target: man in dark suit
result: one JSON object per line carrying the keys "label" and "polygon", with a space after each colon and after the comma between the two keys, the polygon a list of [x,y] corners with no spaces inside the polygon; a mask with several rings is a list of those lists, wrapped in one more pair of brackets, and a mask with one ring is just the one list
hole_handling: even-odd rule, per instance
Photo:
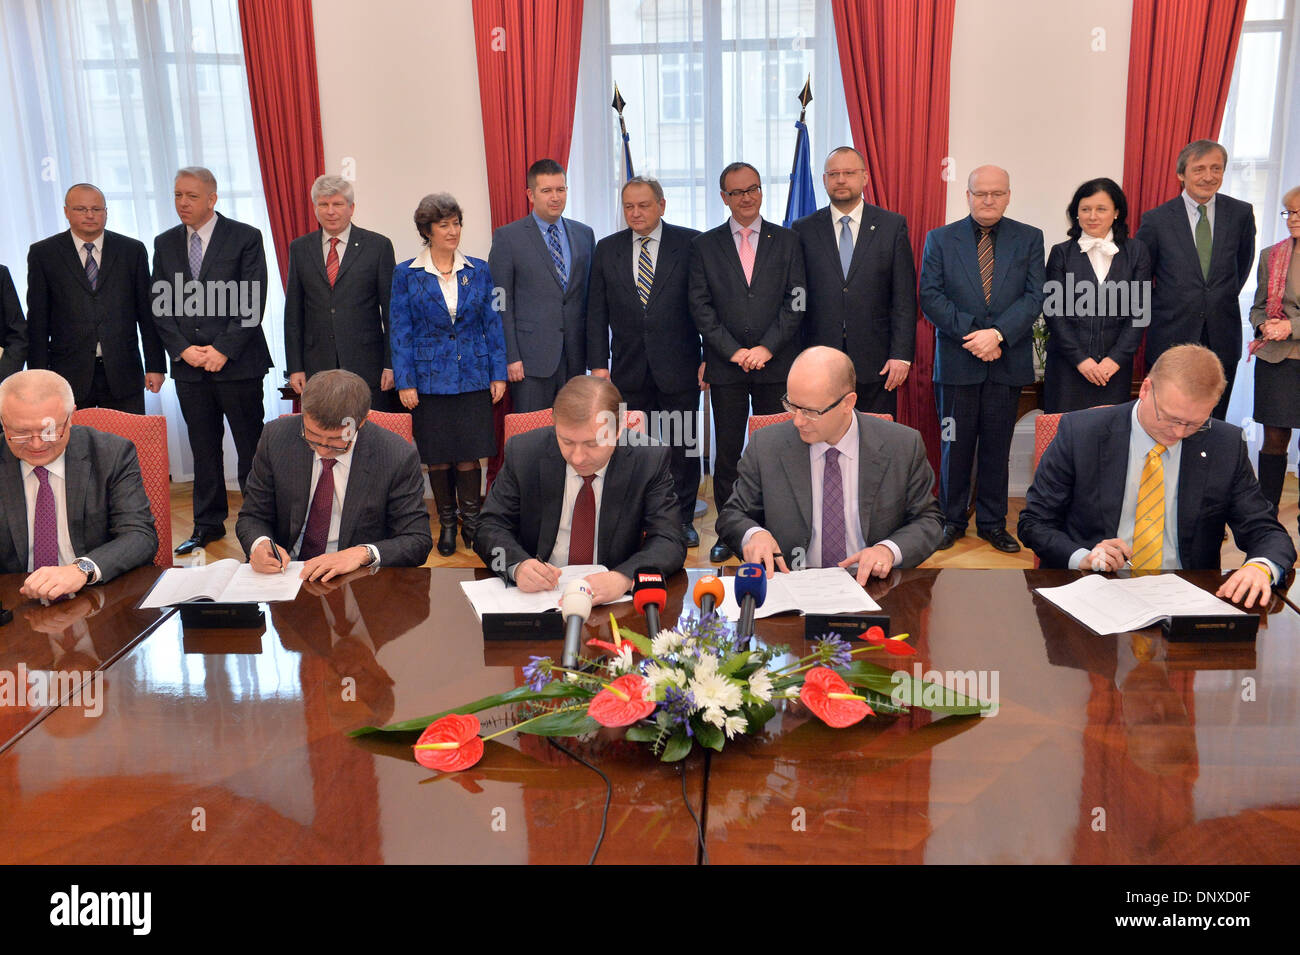
{"label": "man in dark suit", "polygon": [[1019,534],[1046,567],[1113,572],[1129,564],[1135,569],[1218,569],[1225,526],[1231,527],[1237,546],[1248,555],[1247,563],[1225,582],[1217,594],[1252,604],[1263,600],[1297,559],[1289,533],[1278,523],[1256,480],[1240,430],[1210,417],[1227,383],[1220,363],[1213,352],[1201,345],[1182,345],[1165,351],[1141,385],[1138,401],[1067,414],[1040,462],[1019,520]]}
{"label": "man in dark suit", "polygon": [[966,197],[972,214],[964,219],[932,231],[926,237],[920,281],[920,305],[936,330],[934,379],[942,442],[940,501],[946,523],[939,549],[950,548],[966,531],[972,469],[978,448],[978,488],[976,518],[978,534],[999,550],[1013,554],[1021,548],[1006,528],[1009,453],[1020,389],[1033,381],[1032,329],[1044,299],[1044,253],[1042,231],[1003,216],[1011,195],[1008,173],[995,166],[980,166],[969,175]]}
{"label": "man in dark suit", "polygon": [[[689,296],[691,315],[705,345],[705,380],[709,382],[717,446],[714,464],[714,499],[720,514],[731,494],[751,406],[753,415],[780,413],[786,375],[800,347],[806,296],[804,262],[797,234],[760,218],[762,191],[758,170],[745,162],[727,165],[720,177],[721,197],[732,213],[726,223],[697,237],[693,242]],[[710,560],[718,564],[733,555],[721,540],[710,551]]]}
{"label": "man in dark suit", "polygon": [[611,569],[587,576],[597,604],[612,601],[627,592],[637,569],[651,567],[669,576],[684,566],[685,553],[669,469],[669,449],[623,433],[619,419],[620,393],[608,380],[586,375],[567,382],[554,401],[554,426],[519,434],[507,443],[503,467],[490,489],[473,547],[490,570],[529,593],[555,588],[564,565],[601,564]]}
{"label": "man in dark suit", "polygon": [[302,393],[302,415],[281,418],[267,424],[257,449],[235,532],[255,571],[277,573],[291,560],[305,560],[304,580],[329,580],[362,567],[422,565],[432,547],[429,518],[423,499],[423,476],[415,447],[396,434],[366,420],[370,407],[370,385],[358,376],[345,370],[326,370],[311,377]]}
{"label": "man in dark suit", "polygon": [[78,407],[104,407],[135,414],[145,414],[144,389],[157,394],[166,376],[166,356],[151,313],[149,262],[145,246],[138,240],[105,230],[107,211],[103,193],[91,184],[77,184],[66,192],[64,212],[71,229],[32,244],[28,258],[28,285],[29,367],[53,369],[71,384]]}
{"label": "man in dark suit", "polygon": [[193,500],[194,532],[174,550],[181,556],[223,536],[228,509],[224,479],[223,416],[229,422],[238,457],[237,477],[242,492],[261,433],[264,416],[262,381],[271,363],[261,324],[266,298],[267,269],[260,231],[214,212],[217,197],[215,176],[203,167],[186,167],[178,171],[174,189],[174,202],[182,224],[155,237],[153,307],[157,330],[171,359],[171,371],[188,432],[195,465]]}
{"label": "man in dark suit", "polygon": [[494,230],[488,268],[497,288],[504,292],[502,318],[507,354],[509,385],[514,412],[529,412],[550,407],[558,391],[568,379],[585,374],[587,355],[585,323],[594,234],[588,225],[561,216],[568,201],[565,169],[552,159],[539,159],[529,167],[526,183],[532,210],[527,216]]}
{"label": "man in dark suit", "polygon": [[897,415],[897,390],[906,380],[914,354],[917,314],[915,265],[905,217],[863,202],[862,195],[868,180],[864,159],[853,147],[843,146],[832,151],[825,162],[823,180],[831,205],[791,224],[800,237],[808,285],[809,318],[805,328],[807,343],[841,349],[852,358],[856,369],[857,406],[861,411]]}
{"label": "man in dark suit", "polygon": [[629,409],[646,411],[659,426],[657,437],[671,448],[671,469],[683,533],[688,547],[698,546],[699,538],[693,524],[700,477],[698,429],[698,410],[703,371],[699,333],[691,320],[687,299],[691,240],[699,234],[696,230],[670,225],[661,219],[667,203],[658,180],[635,176],[622,187],[622,204],[629,229],[608,236],[597,243],[593,259],[587,317],[588,363],[594,376],[611,377]]}
{"label": "man in dark suit", "polygon": [[0,384],[0,421],[4,429],[4,446],[0,453],[0,511],[6,515],[9,533],[0,535],[0,573],[29,573],[20,592],[34,599],[50,600],[75,593],[88,584],[106,581],[153,560],[159,544],[134,445],[121,437],[70,424],[74,403],[71,386],[53,371],[31,370],[12,375]]}
{"label": "man in dark suit", "polygon": [[1253,265],[1256,229],[1251,204],[1218,193],[1229,157],[1223,146],[1210,140],[1197,140],[1184,147],[1177,158],[1176,173],[1184,188],[1179,196],[1144,213],[1136,236],[1150,251],[1154,285],[1151,303],[1151,323],[1146,334],[1146,356],[1149,367],[1171,346],[1183,343],[1201,343],[1212,349],[1223,364],[1227,385],[1212,416],[1224,420],[1241,351],[1242,335],[1241,311],[1238,298]]}
{"label": "man in dark suit", "polygon": [[0,381],[22,369],[26,360],[28,344],[27,323],[11,276],[7,267],[0,265]]}
{"label": "man in dark suit", "polygon": [[756,431],[741,461],[733,495],[718,520],[718,536],[749,562],[762,562],[767,570],[809,567],[857,566],[857,581],[864,584],[869,576],[886,577],[894,566],[914,568],[933,553],[942,535],[943,518],[933,494],[934,477],[919,433],[908,427],[856,412],[854,362],[840,350],[817,345],[803,352],[792,365],[788,378],[786,406],[795,418]]}
{"label": "man in dark suit", "polygon": [[308,379],[321,370],[343,368],[361,376],[372,389],[371,410],[396,411],[388,322],[395,254],[389,238],[353,225],[354,195],[352,183],[340,176],[322,175],[312,184],[311,197],[321,229],[296,238],[290,247],[284,323],[285,353],[290,386],[300,395]]}

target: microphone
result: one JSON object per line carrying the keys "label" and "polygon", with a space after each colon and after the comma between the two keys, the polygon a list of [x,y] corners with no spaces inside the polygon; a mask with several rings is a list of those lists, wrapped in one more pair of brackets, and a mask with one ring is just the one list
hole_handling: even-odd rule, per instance
{"label": "microphone", "polygon": [[643,568],[636,571],[633,589],[633,597],[635,609],[646,616],[648,635],[652,640],[660,631],[660,623],[659,614],[666,602],[667,597],[666,584],[663,574],[652,568]]}
{"label": "microphone", "polygon": [[765,570],[760,563],[746,563],[739,566],[734,579],[734,592],[741,609],[739,621],[735,632],[737,639],[745,639],[754,635],[754,617],[756,609],[762,605],[766,597],[767,587]]}
{"label": "microphone", "polygon": [[723,583],[716,575],[708,574],[697,581],[693,591],[693,600],[700,609],[701,617],[714,612],[718,603],[725,598],[725,589]]}
{"label": "microphone", "polygon": [[560,602],[561,612],[565,621],[565,639],[561,665],[566,668],[573,668],[577,665],[583,627],[592,610],[593,592],[585,580],[572,580],[566,587]]}

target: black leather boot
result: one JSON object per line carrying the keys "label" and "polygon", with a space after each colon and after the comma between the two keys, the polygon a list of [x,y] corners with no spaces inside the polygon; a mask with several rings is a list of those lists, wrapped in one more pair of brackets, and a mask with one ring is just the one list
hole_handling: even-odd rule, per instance
{"label": "black leather boot", "polygon": [[437,509],[440,526],[440,532],[436,547],[438,553],[445,557],[453,555],[456,551],[457,517],[455,476],[451,468],[430,470],[429,475]]}
{"label": "black leather boot", "polygon": [[481,507],[481,468],[477,467],[470,470],[455,470],[455,483],[461,527],[461,536],[467,546],[472,548],[479,522]]}
{"label": "black leather boot", "polygon": [[1278,512],[1281,493],[1285,479],[1287,458],[1287,454],[1267,454],[1261,451],[1258,458],[1258,480],[1262,492],[1271,505],[1275,516]]}

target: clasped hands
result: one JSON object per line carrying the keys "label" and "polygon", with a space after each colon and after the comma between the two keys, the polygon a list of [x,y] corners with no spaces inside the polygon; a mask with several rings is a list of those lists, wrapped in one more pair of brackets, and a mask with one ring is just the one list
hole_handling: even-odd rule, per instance
{"label": "clasped hands", "polygon": [[1280,319],[1266,319],[1259,327],[1261,338],[1268,341],[1277,341],[1290,339],[1292,335],[1292,325],[1289,319],[1284,318]]}
{"label": "clasped hands", "polygon": [[1090,357],[1079,363],[1076,367],[1080,374],[1093,385],[1100,387],[1105,386],[1113,375],[1119,370],[1119,365],[1109,357],[1103,358],[1100,363]]}
{"label": "clasped hands", "polygon": [[976,357],[984,361],[989,362],[999,359],[1002,353],[998,333],[994,328],[978,329],[963,336],[963,347]]}
{"label": "clasped hands", "polygon": [[769,349],[762,345],[751,348],[740,348],[729,358],[730,362],[738,364],[746,373],[757,370],[761,370],[773,356]]}
{"label": "clasped hands", "polygon": [[[1233,602],[1244,602],[1243,606],[1248,609],[1258,603],[1262,606],[1267,602],[1272,586],[1271,576],[1258,566],[1247,564],[1233,573],[1216,592],[1216,597],[1225,597]],[[1123,539],[1115,538],[1101,541],[1081,560],[1079,569],[1084,571],[1113,572],[1122,569],[1132,556],[1131,546]]]}
{"label": "clasped hands", "polygon": [[213,346],[209,345],[204,346],[192,345],[182,351],[180,358],[191,366],[210,372],[220,372],[228,360],[227,356]]}
{"label": "clasped hands", "polygon": [[[535,558],[531,558],[520,563],[515,569],[515,583],[523,593],[532,593],[551,590],[558,586],[562,568]],[[588,574],[585,578],[593,593],[593,605],[609,603],[623,596],[632,586],[632,580],[615,570]]]}
{"label": "clasped hands", "polygon": [[[859,585],[864,585],[870,577],[886,578],[893,568],[894,556],[891,550],[881,543],[863,549],[839,562],[837,566],[847,568],[855,564],[859,567],[855,578]],[[744,562],[761,564],[769,578],[777,571],[787,573],[789,569],[773,535],[764,529],[760,529],[751,535],[743,547]]]}

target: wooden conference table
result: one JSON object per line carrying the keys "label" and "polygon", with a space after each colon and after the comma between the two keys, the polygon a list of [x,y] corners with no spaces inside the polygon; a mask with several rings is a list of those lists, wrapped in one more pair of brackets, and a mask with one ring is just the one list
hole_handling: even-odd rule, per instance
{"label": "wooden conference table", "polygon": [[[701,858],[693,813],[703,821],[710,862],[979,863],[1297,863],[1300,854],[1300,613],[1279,598],[1269,607],[1256,644],[1233,648],[1167,644],[1156,629],[1109,638],[1092,635],[1031,592],[1075,577],[1070,572],[947,569],[902,571],[867,588],[891,616],[894,632],[911,631],[920,656],[880,661],[896,667],[983,672],[1000,703],[996,716],[934,720],[924,711],[832,731],[799,707],[778,714],[762,736],[670,766],[615,738],[565,742],[610,778],[611,800],[598,862],[694,863]],[[155,572],[145,569],[102,588],[102,609],[80,621],[104,673],[104,713],[89,719],[75,705],[0,721],[0,862],[72,863],[449,862],[584,862],[599,840],[607,787],[599,775],[535,737],[509,734],[489,744],[483,761],[465,773],[441,777],[413,763],[409,742],[348,738],[348,729],[431,713],[518,684],[530,653],[559,653],[559,644],[488,643],[458,587],[474,570],[382,569],[324,597],[303,592],[293,603],[271,605],[264,633],[182,633],[178,617],[131,609]],[[18,604],[15,623],[0,629],[0,668],[51,664],[40,608]],[[802,648],[801,618],[760,620],[760,636]],[[665,620],[675,620],[687,585],[684,573],[673,580]],[[643,628],[628,602],[614,608],[622,624]],[[12,608],[19,578],[0,578],[0,593]],[[1211,589],[1219,574],[1186,574]],[[604,614],[588,630],[608,636]]]}

